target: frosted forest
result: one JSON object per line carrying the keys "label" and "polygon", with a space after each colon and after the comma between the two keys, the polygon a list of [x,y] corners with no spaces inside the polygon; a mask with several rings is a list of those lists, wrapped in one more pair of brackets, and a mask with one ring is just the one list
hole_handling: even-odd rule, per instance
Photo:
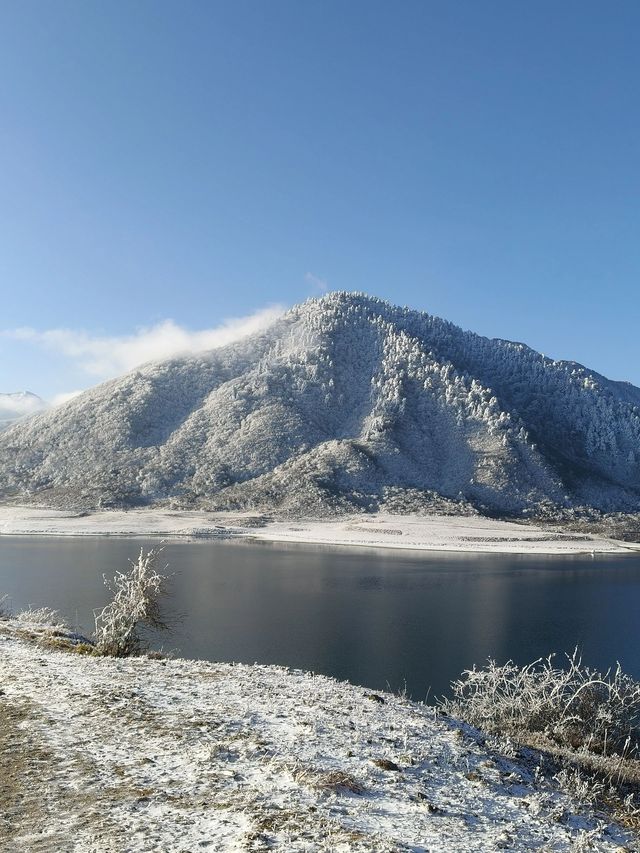
{"label": "frosted forest", "polygon": [[148,505],[219,510],[267,509],[284,517],[299,514],[325,516],[347,511],[439,511],[542,516],[584,507],[604,511],[636,511],[640,505],[640,388],[610,380],[576,363],[552,360],[521,343],[482,337],[436,317],[359,294],[337,292],[297,305],[262,332],[206,353],[149,364],[89,390],[64,405],[20,420],[0,434],[0,478],[3,500],[27,499],[90,510],[98,507]]}

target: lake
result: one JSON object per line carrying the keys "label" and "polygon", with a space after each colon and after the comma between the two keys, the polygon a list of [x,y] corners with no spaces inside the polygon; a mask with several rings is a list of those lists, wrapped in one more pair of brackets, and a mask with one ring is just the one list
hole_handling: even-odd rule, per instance
{"label": "lake", "polygon": [[[169,608],[177,623],[160,641],[164,648],[186,657],[230,661],[273,663],[308,669],[378,689],[406,689],[415,700],[445,693],[451,680],[464,670],[491,657],[525,663],[553,651],[562,652],[580,648],[586,664],[605,669],[619,660],[626,671],[640,680],[640,557],[557,557],[453,554],[204,540],[165,543],[162,560],[173,574]],[[31,605],[57,608],[73,626],[89,631],[93,624],[92,610],[109,600],[102,576],[123,568],[141,547],[157,546],[157,541],[120,538],[0,537],[0,595],[9,594],[14,612]]]}

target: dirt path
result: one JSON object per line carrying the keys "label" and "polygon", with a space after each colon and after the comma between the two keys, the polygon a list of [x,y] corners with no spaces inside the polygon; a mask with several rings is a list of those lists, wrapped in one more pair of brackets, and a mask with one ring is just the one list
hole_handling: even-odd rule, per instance
{"label": "dirt path", "polygon": [[6,673],[0,691],[0,850],[4,853],[63,853],[76,849],[73,839],[79,830],[87,832],[96,838],[95,852],[115,849],[99,842],[111,829],[107,806],[75,780],[86,774],[90,777],[90,762],[81,754],[62,755],[47,744],[47,729],[53,722],[46,714],[47,692],[43,694],[42,701],[7,695],[19,678]]}
{"label": "dirt path", "polygon": [[33,717],[34,709],[28,701],[9,701],[0,688],[0,849],[11,853],[20,849],[15,841],[16,837],[22,835],[27,827],[43,826],[46,821],[46,815],[39,787],[44,766],[51,763],[51,755],[35,744],[21,724]]}

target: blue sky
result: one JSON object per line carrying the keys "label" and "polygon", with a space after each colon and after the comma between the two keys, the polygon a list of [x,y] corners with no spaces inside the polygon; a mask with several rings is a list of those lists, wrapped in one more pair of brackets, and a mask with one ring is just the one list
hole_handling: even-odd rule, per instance
{"label": "blue sky", "polygon": [[377,2],[373,0],[284,0],[81,2],[0,2],[0,276],[0,392],[27,388],[48,398],[92,384],[144,355],[162,355],[163,341],[215,342],[218,326],[241,329],[269,305],[291,305],[325,289],[361,290],[439,315],[483,334],[522,340],[552,356],[579,360],[607,375],[639,383],[640,153],[640,4],[633,2],[482,0]]}

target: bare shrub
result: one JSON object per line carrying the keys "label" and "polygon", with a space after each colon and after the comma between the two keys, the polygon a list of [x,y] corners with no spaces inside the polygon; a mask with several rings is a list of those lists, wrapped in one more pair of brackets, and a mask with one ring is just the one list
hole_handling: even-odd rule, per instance
{"label": "bare shrub", "polygon": [[571,656],[567,655],[565,667],[553,666],[553,655],[521,667],[510,661],[500,667],[491,659],[485,668],[468,670],[452,686],[453,698],[442,702],[445,711],[489,732],[515,735],[520,738],[527,733],[542,733],[557,744],[602,755],[618,754],[627,757],[636,756],[640,750],[640,684],[622,672],[620,666],[603,674],[584,666],[576,651]]}
{"label": "bare shrub", "polygon": [[118,657],[124,657],[140,653],[143,647],[140,633],[143,628],[166,629],[167,625],[161,614],[161,600],[166,591],[167,577],[156,570],[157,561],[162,549],[145,552],[142,548],[136,562],[131,561],[131,569],[127,572],[117,572],[112,579],[104,578],[105,584],[113,594],[111,602],[101,611],[95,615],[95,647],[100,654]]}

